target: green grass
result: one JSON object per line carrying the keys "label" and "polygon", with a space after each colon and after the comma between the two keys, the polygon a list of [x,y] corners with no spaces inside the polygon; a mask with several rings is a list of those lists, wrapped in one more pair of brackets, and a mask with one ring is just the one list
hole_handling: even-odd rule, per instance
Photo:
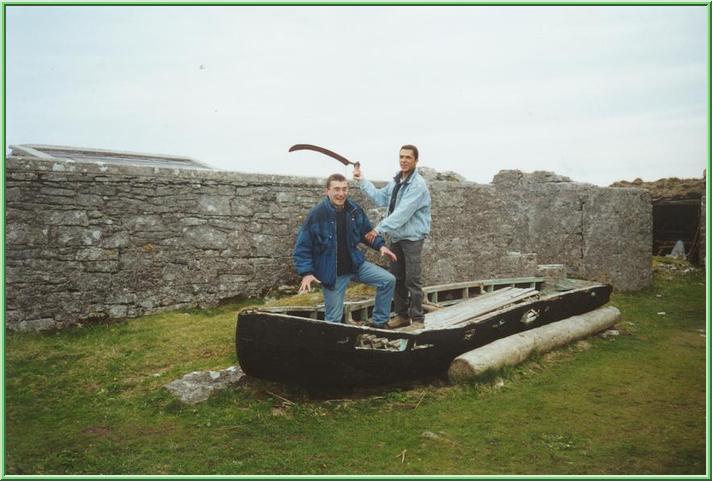
{"label": "green grass", "polygon": [[532,359],[485,382],[451,386],[444,379],[331,395],[312,395],[298,389],[252,379],[237,389],[222,391],[203,404],[184,407],[161,386],[193,370],[222,369],[235,363],[234,344],[235,312],[249,302],[207,311],[170,312],[115,324],[87,326],[50,334],[10,334],[6,335],[5,390],[6,474],[587,474],[705,474],[705,288],[702,270],[683,272],[682,268],[658,271],[651,288],[632,294],[615,294],[611,303],[622,310],[619,337],[604,339],[596,337]]}

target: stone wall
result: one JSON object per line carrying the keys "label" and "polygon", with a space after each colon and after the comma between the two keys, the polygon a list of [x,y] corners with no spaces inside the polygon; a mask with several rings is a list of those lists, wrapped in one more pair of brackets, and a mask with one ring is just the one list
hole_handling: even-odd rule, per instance
{"label": "stone wall", "polygon": [[502,171],[492,180],[499,198],[507,200],[506,215],[515,233],[507,249],[538,253],[539,263],[566,263],[570,276],[606,282],[623,291],[640,289],[651,283],[652,208],[650,194],[643,189],[603,187],[572,182],[567,178],[547,172],[524,174],[518,171]]}
{"label": "stone wall", "polygon": [[[89,164],[10,157],[6,163],[6,325],[12,329],[43,329],[102,319],[131,317],[180,307],[209,306],[234,298],[264,295],[281,285],[299,283],[290,259],[298,226],[323,192],[323,179]],[[453,182],[432,182],[433,231],[424,248],[424,282],[430,284],[480,278],[535,274],[537,262],[567,264],[570,275],[607,281],[620,290],[636,290],[650,283],[651,210],[649,194],[637,189],[603,188],[570,182],[549,174],[512,172],[501,172],[490,185]],[[379,212],[354,189],[353,197],[365,207],[375,222]]]}

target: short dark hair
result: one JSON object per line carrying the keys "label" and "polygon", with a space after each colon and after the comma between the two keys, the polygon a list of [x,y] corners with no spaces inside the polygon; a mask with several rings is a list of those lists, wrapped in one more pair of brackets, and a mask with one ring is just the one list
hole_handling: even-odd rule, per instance
{"label": "short dark hair", "polygon": [[326,184],[325,186],[328,190],[332,181],[338,181],[340,182],[347,181],[346,177],[344,175],[337,173],[333,173],[335,174],[331,174],[327,179]]}
{"label": "short dark hair", "polygon": [[409,150],[413,151],[416,162],[418,159],[419,154],[418,149],[416,146],[410,144],[406,144],[401,147],[400,150]]}

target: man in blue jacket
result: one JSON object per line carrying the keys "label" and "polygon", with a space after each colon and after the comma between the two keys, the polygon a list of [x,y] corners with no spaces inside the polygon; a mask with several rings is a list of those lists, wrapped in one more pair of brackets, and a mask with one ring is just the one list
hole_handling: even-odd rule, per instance
{"label": "man in blue jacket", "polygon": [[354,179],[359,181],[360,189],[379,207],[388,207],[387,214],[377,226],[366,236],[369,241],[379,235],[387,234],[390,238],[390,247],[398,258],[390,264],[390,271],[396,276],[396,286],[394,300],[394,307],[397,317],[389,322],[389,327],[395,328],[415,322],[424,322],[424,314],[422,306],[423,297],[421,277],[421,265],[422,249],[425,237],[430,233],[431,221],[431,198],[426,182],[416,169],[418,158],[418,150],[416,146],[408,144],[401,147],[399,154],[400,169],[395,176],[385,187],[378,189],[362,176],[360,168],[354,168]]}
{"label": "man in blue jacket", "polygon": [[331,322],[342,322],[344,295],[347,286],[352,280],[375,286],[377,290],[371,324],[376,327],[387,328],[395,284],[395,277],[386,270],[365,260],[364,254],[356,247],[361,241],[394,261],[398,260],[391,250],[386,247],[384,239],[380,236],[372,236],[368,242],[364,236],[372,230],[372,225],[362,208],[348,198],[348,181],[342,174],[333,174],[326,180],[326,197],[309,212],[299,232],[293,255],[294,263],[297,272],[302,278],[299,294],[310,290],[312,282],[321,283],[325,306],[325,320]]}

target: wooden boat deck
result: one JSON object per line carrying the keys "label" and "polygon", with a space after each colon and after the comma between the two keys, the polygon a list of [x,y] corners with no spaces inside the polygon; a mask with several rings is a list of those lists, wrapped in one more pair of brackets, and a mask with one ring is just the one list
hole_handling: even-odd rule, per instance
{"label": "wooden boat deck", "polygon": [[[477,299],[479,308],[479,302],[486,301],[482,306],[483,310],[480,315],[495,309],[487,307],[490,302],[504,301],[508,297],[490,297],[494,294],[517,297],[512,293],[526,290],[533,295],[543,286],[545,278],[541,277],[527,277],[523,278],[490,279],[451,283],[428,286],[423,288],[426,306],[445,307],[460,304],[464,301]],[[346,324],[355,325],[362,325],[370,318],[373,309],[374,298],[355,301],[345,301],[344,306],[344,319]],[[320,320],[324,320],[324,304],[317,305],[260,307],[261,311],[277,313],[286,313],[297,316]],[[436,312],[426,313],[425,328],[435,327],[440,328],[443,321],[439,319],[444,315],[433,316]],[[453,312],[451,308],[447,308],[448,313]],[[513,302],[517,300],[513,298],[508,302]],[[467,303],[468,312],[471,305]],[[407,328],[403,330],[413,330]]]}
{"label": "wooden boat deck", "polygon": [[475,317],[494,311],[505,305],[510,305],[537,296],[539,292],[534,288],[525,288],[507,287],[502,289],[477,296],[477,297],[461,301],[451,307],[426,314],[424,325],[424,329],[439,329],[457,325],[470,320]]}

